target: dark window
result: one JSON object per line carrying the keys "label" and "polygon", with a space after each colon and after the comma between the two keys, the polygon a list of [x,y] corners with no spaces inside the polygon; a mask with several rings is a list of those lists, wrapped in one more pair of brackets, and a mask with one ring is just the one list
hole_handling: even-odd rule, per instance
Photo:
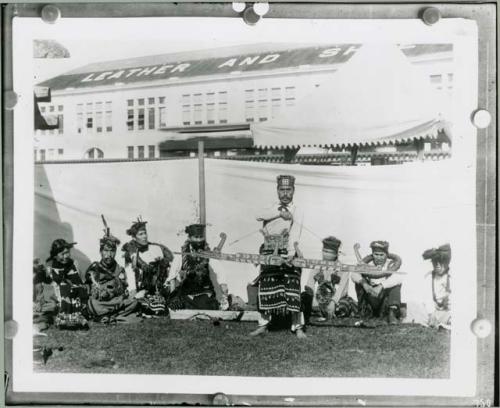
{"label": "dark window", "polygon": [[61,156],[64,154],[64,150],[60,148],[58,150],[58,155]]}
{"label": "dark window", "polygon": [[129,159],[133,159],[134,157],[134,147],[132,146],[128,146],[127,149],[128,153],[128,157]]}
{"label": "dark window", "polygon": [[61,112],[63,111],[63,105],[58,105],[58,111]]}
{"label": "dark window", "polygon": [[138,146],[138,158],[142,159],[143,157],[144,159],[144,146]]}
{"label": "dark window", "polygon": [[148,108],[148,129],[154,129],[155,127],[155,109],[153,108]]}
{"label": "dark window", "polygon": [[88,159],[102,159],[104,156],[103,152],[101,149],[97,148],[92,148],[88,150],[86,155]]}
{"label": "dark window", "polygon": [[130,108],[127,112],[127,129],[130,130],[128,131],[133,130],[134,126],[134,111],[131,109]]}
{"label": "dark window", "polygon": [[41,149],[40,152],[40,161],[45,161],[45,149]]}
{"label": "dark window", "polygon": [[145,122],[144,108],[143,110],[142,108],[138,110],[138,129],[140,130],[144,130],[144,120]]}
{"label": "dark window", "polygon": [[111,132],[112,130],[112,113],[111,111],[107,111],[106,113],[105,111],[105,120],[106,132]]}
{"label": "dark window", "polygon": [[139,106],[143,106],[144,104],[144,99],[142,98],[140,99],[138,99],[138,104]]}
{"label": "dark window", "polygon": [[150,158],[154,158],[155,156],[155,146],[153,145],[149,145],[148,148],[148,157]]}
{"label": "dark window", "polygon": [[87,117],[87,126],[85,126],[89,129],[91,129],[93,126],[93,118],[91,117]]}
{"label": "dark window", "polygon": [[155,102],[155,98],[148,98],[148,104],[154,104]]}
{"label": "dark window", "polygon": [[127,100],[127,106],[131,107],[132,106],[134,105],[134,101],[132,100]]}

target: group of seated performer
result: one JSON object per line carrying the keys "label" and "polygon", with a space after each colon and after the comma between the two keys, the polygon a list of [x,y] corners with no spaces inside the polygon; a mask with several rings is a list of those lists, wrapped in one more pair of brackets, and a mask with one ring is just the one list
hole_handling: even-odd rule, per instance
{"label": "group of seated performer", "polygon": [[192,255],[195,251],[209,249],[205,236],[205,226],[200,224],[189,225],[185,230],[188,238],[182,247],[182,262],[179,266],[180,271],[175,279],[168,280],[171,264],[174,258],[173,254],[165,245],[149,241],[145,221],[139,219],[125,232],[132,238],[122,248],[125,268],[121,266],[115,259],[120,240],[107,231],[100,241],[100,260],[92,263],[85,272],[81,273],[71,255],[75,242],[69,243],[62,239],[56,239],[52,244],[49,257],[44,265],[37,260],[34,265],[34,323],[44,326],[54,324],[60,328],[73,329],[88,328],[88,320],[109,323],[119,321],[124,322],[134,320],[135,316],[151,317],[169,313],[166,309],[193,309],[218,310],[220,305],[216,295],[214,275],[207,259]]}
{"label": "group of seated performer", "polygon": [[[206,239],[205,224],[191,224],[184,229],[188,236],[174,265],[174,253],[164,245],[149,241],[145,220],[138,218],[125,233],[132,238],[122,246],[124,268],[115,259],[120,241],[106,228],[104,237],[100,239],[100,261],[93,262],[83,275],[70,255],[75,244],[57,238],[52,244],[46,265],[34,264],[35,322],[54,324],[62,328],[85,328],[88,320],[103,322],[126,321],[137,315],[148,317],[168,314],[168,309],[226,310],[226,301],[218,284],[208,258],[200,256],[199,251],[211,251]],[[258,327],[249,335],[257,337],[266,333],[272,320],[287,315],[291,321],[291,330],[299,338],[307,338],[303,327],[310,322],[315,298],[323,321],[337,317],[385,318],[391,324],[397,324],[401,317],[401,274],[396,274],[402,263],[400,256],[389,252],[389,243],[385,241],[374,241],[370,244],[371,254],[362,258],[355,247],[359,265],[376,265],[382,272],[376,276],[354,272],[350,274],[340,271],[339,249],[342,241],[332,235],[322,240],[322,259],[337,266],[314,268],[304,290],[301,294],[301,276],[303,263],[295,262],[296,258],[304,258],[299,249],[299,243],[303,214],[293,200],[295,191],[295,177],[281,174],[277,179],[277,200],[258,215],[257,221],[262,224],[263,242],[259,249],[259,275],[256,281],[259,314]],[[436,311],[432,325],[449,327],[449,298],[450,290],[449,267],[451,252],[449,245],[425,251],[423,257],[433,262],[432,288]],[[354,284],[357,301],[348,296],[349,275]],[[262,262],[261,258],[270,259],[277,256],[279,262]]]}

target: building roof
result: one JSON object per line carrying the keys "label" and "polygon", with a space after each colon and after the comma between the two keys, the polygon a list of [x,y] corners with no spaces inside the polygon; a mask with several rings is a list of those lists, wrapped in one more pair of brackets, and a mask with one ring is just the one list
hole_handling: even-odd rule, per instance
{"label": "building roof", "polygon": [[[326,44],[318,45],[265,43],[173,53],[103,62],[89,64],[43,82],[38,85],[50,87],[53,91],[71,88],[90,88],[120,84],[128,84],[161,81],[241,72],[264,71],[299,67],[304,66],[324,66],[341,64],[349,60],[363,44]],[[403,53],[409,57],[447,52],[452,50],[452,44],[420,44],[401,46]]]}
{"label": "building roof", "polygon": [[255,146],[265,148],[277,148],[311,146],[328,147],[363,145],[383,145],[406,142],[417,139],[433,139],[441,132],[446,131],[447,123],[442,117],[441,107],[437,102],[437,91],[431,85],[427,77],[410,62],[396,46],[382,44],[372,44],[361,47],[348,63],[339,68],[335,75],[331,75],[320,87],[304,97],[293,106],[272,120],[250,124]]}

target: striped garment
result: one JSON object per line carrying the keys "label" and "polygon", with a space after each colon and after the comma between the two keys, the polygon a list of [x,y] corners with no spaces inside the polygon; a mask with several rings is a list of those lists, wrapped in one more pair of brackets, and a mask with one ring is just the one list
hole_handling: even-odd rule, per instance
{"label": "striped garment", "polygon": [[258,295],[259,305],[259,311],[274,314],[283,314],[289,312],[300,312],[301,308],[300,287],[300,278],[301,270],[292,266],[284,265],[279,266],[262,266],[259,282],[259,291]]}

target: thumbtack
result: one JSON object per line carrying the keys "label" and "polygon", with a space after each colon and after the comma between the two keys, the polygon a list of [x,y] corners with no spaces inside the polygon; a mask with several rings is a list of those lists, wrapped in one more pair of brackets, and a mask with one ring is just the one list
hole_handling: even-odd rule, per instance
{"label": "thumbtack", "polygon": [[243,19],[247,25],[254,25],[259,21],[261,17],[255,12],[254,8],[251,4],[243,12]]}
{"label": "thumbtack", "polygon": [[238,13],[240,13],[244,11],[246,6],[247,5],[243,2],[233,2],[232,5],[233,10]]}
{"label": "thumbtack", "polygon": [[492,328],[492,326],[488,319],[482,318],[476,318],[471,324],[471,329],[475,336],[479,338],[485,338],[489,336],[491,332]]}
{"label": "thumbtack", "polygon": [[4,92],[4,103],[5,109],[10,110],[14,108],[18,101],[18,96],[14,91],[10,90]]}
{"label": "thumbtack", "polygon": [[262,17],[263,16],[269,11],[269,3],[265,2],[256,2],[255,4],[254,2],[253,8],[255,12],[257,15]]}
{"label": "thumbtack", "polygon": [[15,320],[9,320],[4,323],[4,337],[7,339],[12,339],[16,336],[18,329],[18,324]]}
{"label": "thumbtack", "polygon": [[487,110],[481,109],[479,109],[473,113],[472,120],[473,123],[476,128],[481,129],[487,128],[490,125],[491,121],[491,115]]}
{"label": "thumbtack", "polygon": [[428,25],[433,25],[438,22],[441,16],[440,13],[439,9],[435,7],[428,7],[423,10],[422,15],[421,17],[424,23]]}
{"label": "thumbtack", "polygon": [[61,17],[61,13],[59,8],[54,5],[47,5],[42,8],[41,12],[41,16],[42,20],[46,23],[53,24]]}

